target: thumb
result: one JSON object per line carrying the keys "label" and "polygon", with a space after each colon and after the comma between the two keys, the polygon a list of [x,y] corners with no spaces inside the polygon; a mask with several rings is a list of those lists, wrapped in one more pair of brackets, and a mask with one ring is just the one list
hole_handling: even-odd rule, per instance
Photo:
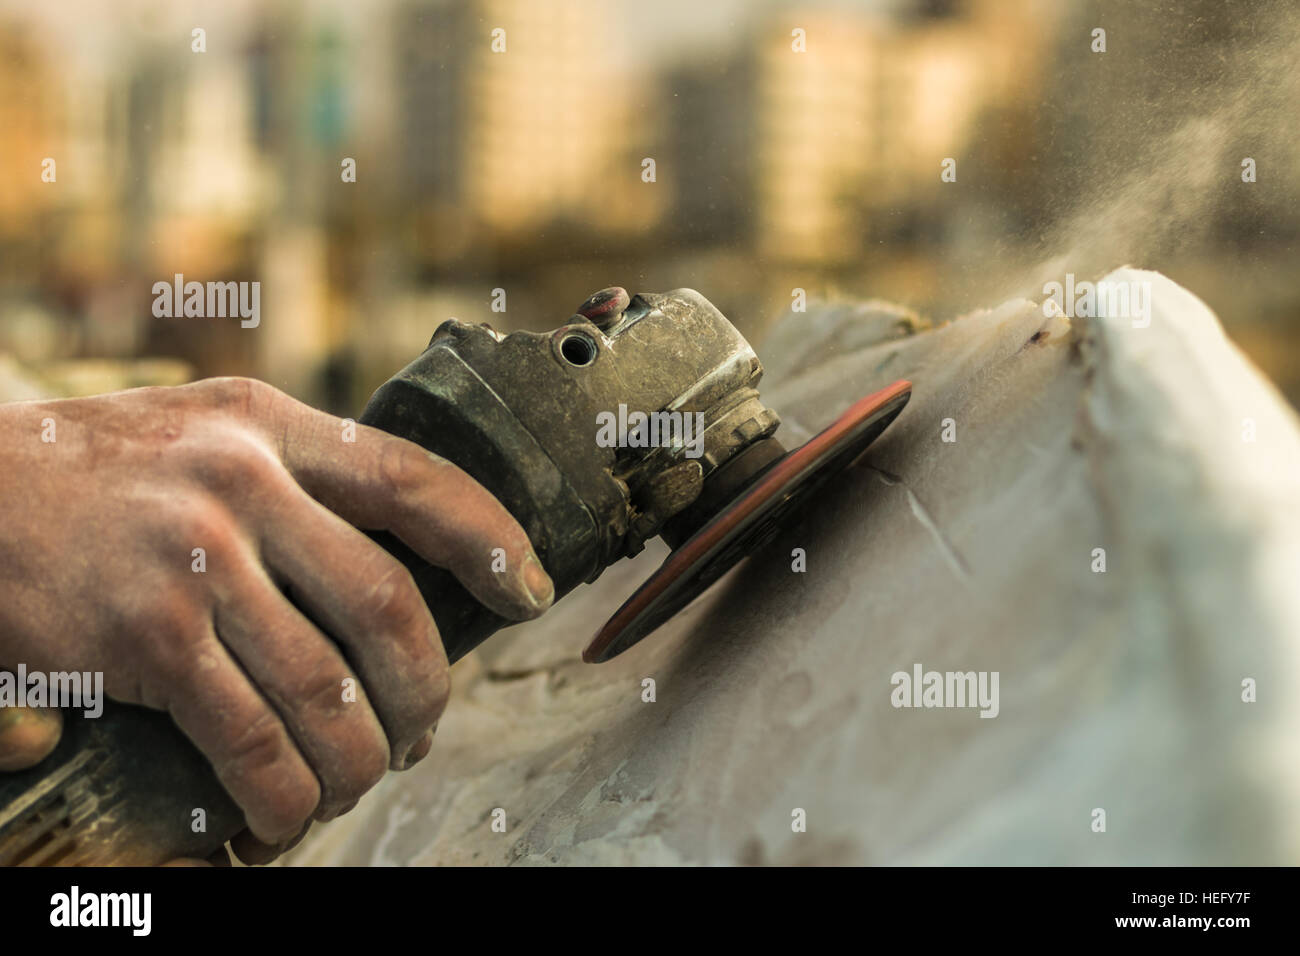
{"label": "thumb", "polygon": [[26,769],[38,763],[51,753],[57,745],[62,732],[62,716],[58,708],[0,707],[0,772],[11,772]]}

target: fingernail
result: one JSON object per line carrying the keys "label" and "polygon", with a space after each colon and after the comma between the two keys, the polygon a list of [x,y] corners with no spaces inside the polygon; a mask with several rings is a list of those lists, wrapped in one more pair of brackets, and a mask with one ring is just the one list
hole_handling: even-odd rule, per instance
{"label": "fingernail", "polygon": [[523,572],[523,579],[531,600],[536,607],[544,609],[550,606],[554,597],[554,589],[552,581],[540,564],[536,557],[530,554],[525,561]]}
{"label": "fingernail", "polygon": [[425,733],[420,740],[415,743],[406,754],[402,767],[403,770],[408,769],[428,755],[431,749],[433,741],[433,734],[432,730]]}
{"label": "fingernail", "polygon": [[[307,825],[281,849],[281,853],[287,852],[293,849],[302,842],[307,835],[311,826],[310,820]],[[357,805],[355,801],[348,807],[343,809],[339,815],[347,812]]]}

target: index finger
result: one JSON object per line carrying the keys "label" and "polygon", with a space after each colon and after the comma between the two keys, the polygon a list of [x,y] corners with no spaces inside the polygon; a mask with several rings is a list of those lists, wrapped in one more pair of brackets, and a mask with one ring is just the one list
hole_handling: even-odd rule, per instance
{"label": "index finger", "polygon": [[[476,599],[501,616],[516,620],[532,619],[548,608],[554,599],[554,588],[522,527],[497,499],[459,467],[412,442],[365,425],[349,423],[295,402],[287,428],[279,435],[281,459],[304,491],[359,529],[389,531],[430,564],[450,570]],[[504,571],[494,569],[494,557],[504,556]],[[346,423],[353,440],[344,441]]]}

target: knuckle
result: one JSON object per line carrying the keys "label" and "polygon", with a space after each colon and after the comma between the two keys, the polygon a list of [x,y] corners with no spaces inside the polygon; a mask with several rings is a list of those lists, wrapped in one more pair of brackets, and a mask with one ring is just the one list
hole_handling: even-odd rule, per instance
{"label": "knuckle", "polygon": [[196,548],[203,548],[209,561],[214,558],[226,558],[238,552],[240,541],[238,526],[234,517],[225,507],[213,500],[201,498],[182,506],[169,523],[175,529],[181,544],[192,550]]}
{"label": "knuckle", "polygon": [[244,771],[269,767],[286,758],[290,752],[287,734],[275,714],[267,713],[258,718],[239,733],[232,736],[227,745],[223,766]]}
{"label": "knuckle", "polygon": [[348,677],[354,679],[340,662],[325,661],[288,686],[286,706],[290,706],[297,712],[299,721],[306,725],[306,729],[323,729],[328,732],[338,725],[347,730],[355,727],[350,715],[363,712],[367,707],[358,681],[356,703],[346,698],[344,681]]}
{"label": "knuckle", "polygon": [[187,598],[178,596],[164,596],[155,601],[143,615],[139,631],[140,650],[166,685],[176,688],[190,684],[196,671],[201,669],[200,653],[207,636],[202,625],[202,614],[198,607]]}
{"label": "knuckle", "polygon": [[354,704],[344,700],[343,679],[350,676],[340,662],[324,660],[292,690],[294,699],[299,702],[303,731],[314,741],[312,761],[322,785],[322,804],[334,806],[356,799],[381,779],[389,763],[388,742],[371,713],[364,697],[359,697]]}
{"label": "knuckle", "polygon": [[276,484],[283,470],[272,451],[247,432],[239,432],[232,436],[228,436],[217,453],[205,456],[197,463],[205,485],[215,492],[228,497],[241,495]]}
{"label": "knuckle", "polygon": [[304,767],[294,767],[298,762],[286,732],[275,714],[269,713],[255,721],[242,732],[229,741],[217,766],[218,773],[223,781],[253,778],[276,780],[275,786],[261,788],[257,794],[257,806],[244,808],[256,817],[256,829],[268,836],[275,837],[296,831],[311,817],[320,800],[320,785],[315,776]]}
{"label": "knuckle", "polygon": [[146,632],[144,636],[151,641],[171,644],[182,643],[188,644],[198,639],[201,633],[199,626],[201,619],[201,611],[187,595],[175,592],[168,593],[164,592],[151,602],[141,615],[142,631]]}
{"label": "knuckle", "polygon": [[246,414],[250,414],[264,410],[274,403],[280,393],[270,385],[257,379],[239,376],[229,376],[209,379],[197,384],[206,391],[210,402],[217,407]]}
{"label": "knuckle", "polygon": [[384,485],[394,493],[400,495],[414,492],[427,484],[430,476],[431,461],[428,454],[418,446],[404,440],[386,436],[379,449],[377,467],[380,478]]}
{"label": "knuckle", "polygon": [[382,552],[371,577],[369,587],[359,602],[385,646],[383,670],[366,672],[377,707],[384,714],[394,752],[414,741],[438,719],[444,708],[451,688],[446,656],[435,622],[409,571],[399,562]]}
{"label": "knuckle", "polygon": [[133,610],[122,615],[126,655],[136,662],[133,679],[118,685],[116,696],[160,710],[170,710],[177,700],[203,690],[203,678],[219,661],[208,645],[209,634],[205,624],[205,612],[199,604],[182,592],[161,595],[142,610]]}
{"label": "knuckle", "polygon": [[302,701],[304,706],[309,712],[331,714],[345,712],[346,705],[343,694],[343,680],[347,675],[341,665],[331,662],[323,662],[309,673],[299,678],[297,685],[291,689],[293,699]]}
{"label": "knuckle", "polygon": [[362,613],[372,620],[382,625],[386,631],[394,631],[400,634],[424,632],[429,613],[411,574],[402,564],[384,555],[384,560],[375,562],[380,566],[369,576],[370,584],[360,602]]}

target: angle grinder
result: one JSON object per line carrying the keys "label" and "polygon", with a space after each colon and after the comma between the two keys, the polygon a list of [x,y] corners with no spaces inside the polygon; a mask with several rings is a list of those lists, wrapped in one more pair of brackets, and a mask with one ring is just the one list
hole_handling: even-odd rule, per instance
{"label": "angle grinder", "polygon": [[[790,452],[774,437],[781,420],[758,396],[763,365],[740,333],[707,299],[690,289],[636,295],[614,287],[595,294],[555,331],[499,333],[488,326],[448,321],[438,327],[424,352],[374,393],[359,421],[406,438],[455,463],[495,495],[524,527],[560,598],[658,535],[674,550],[661,566],[609,619],[582,654],[587,662],[605,662],[647,636],[743,558],[768,542],[828,480],[852,462],[899,414],[909,399],[911,384],[902,380],[851,405],[836,422]],[[32,769],[0,775],[0,865],[154,864],[178,857],[207,857],[246,825],[208,763],[166,713],[108,701],[96,720],[65,710],[64,733],[54,753]],[[392,535],[377,532],[373,537],[409,568],[432,614],[452,663],[512,622],[480,605],[447,570],[428,565]],[[600,439],[597,424],[614,418],[628,426],[616,441]]]}

